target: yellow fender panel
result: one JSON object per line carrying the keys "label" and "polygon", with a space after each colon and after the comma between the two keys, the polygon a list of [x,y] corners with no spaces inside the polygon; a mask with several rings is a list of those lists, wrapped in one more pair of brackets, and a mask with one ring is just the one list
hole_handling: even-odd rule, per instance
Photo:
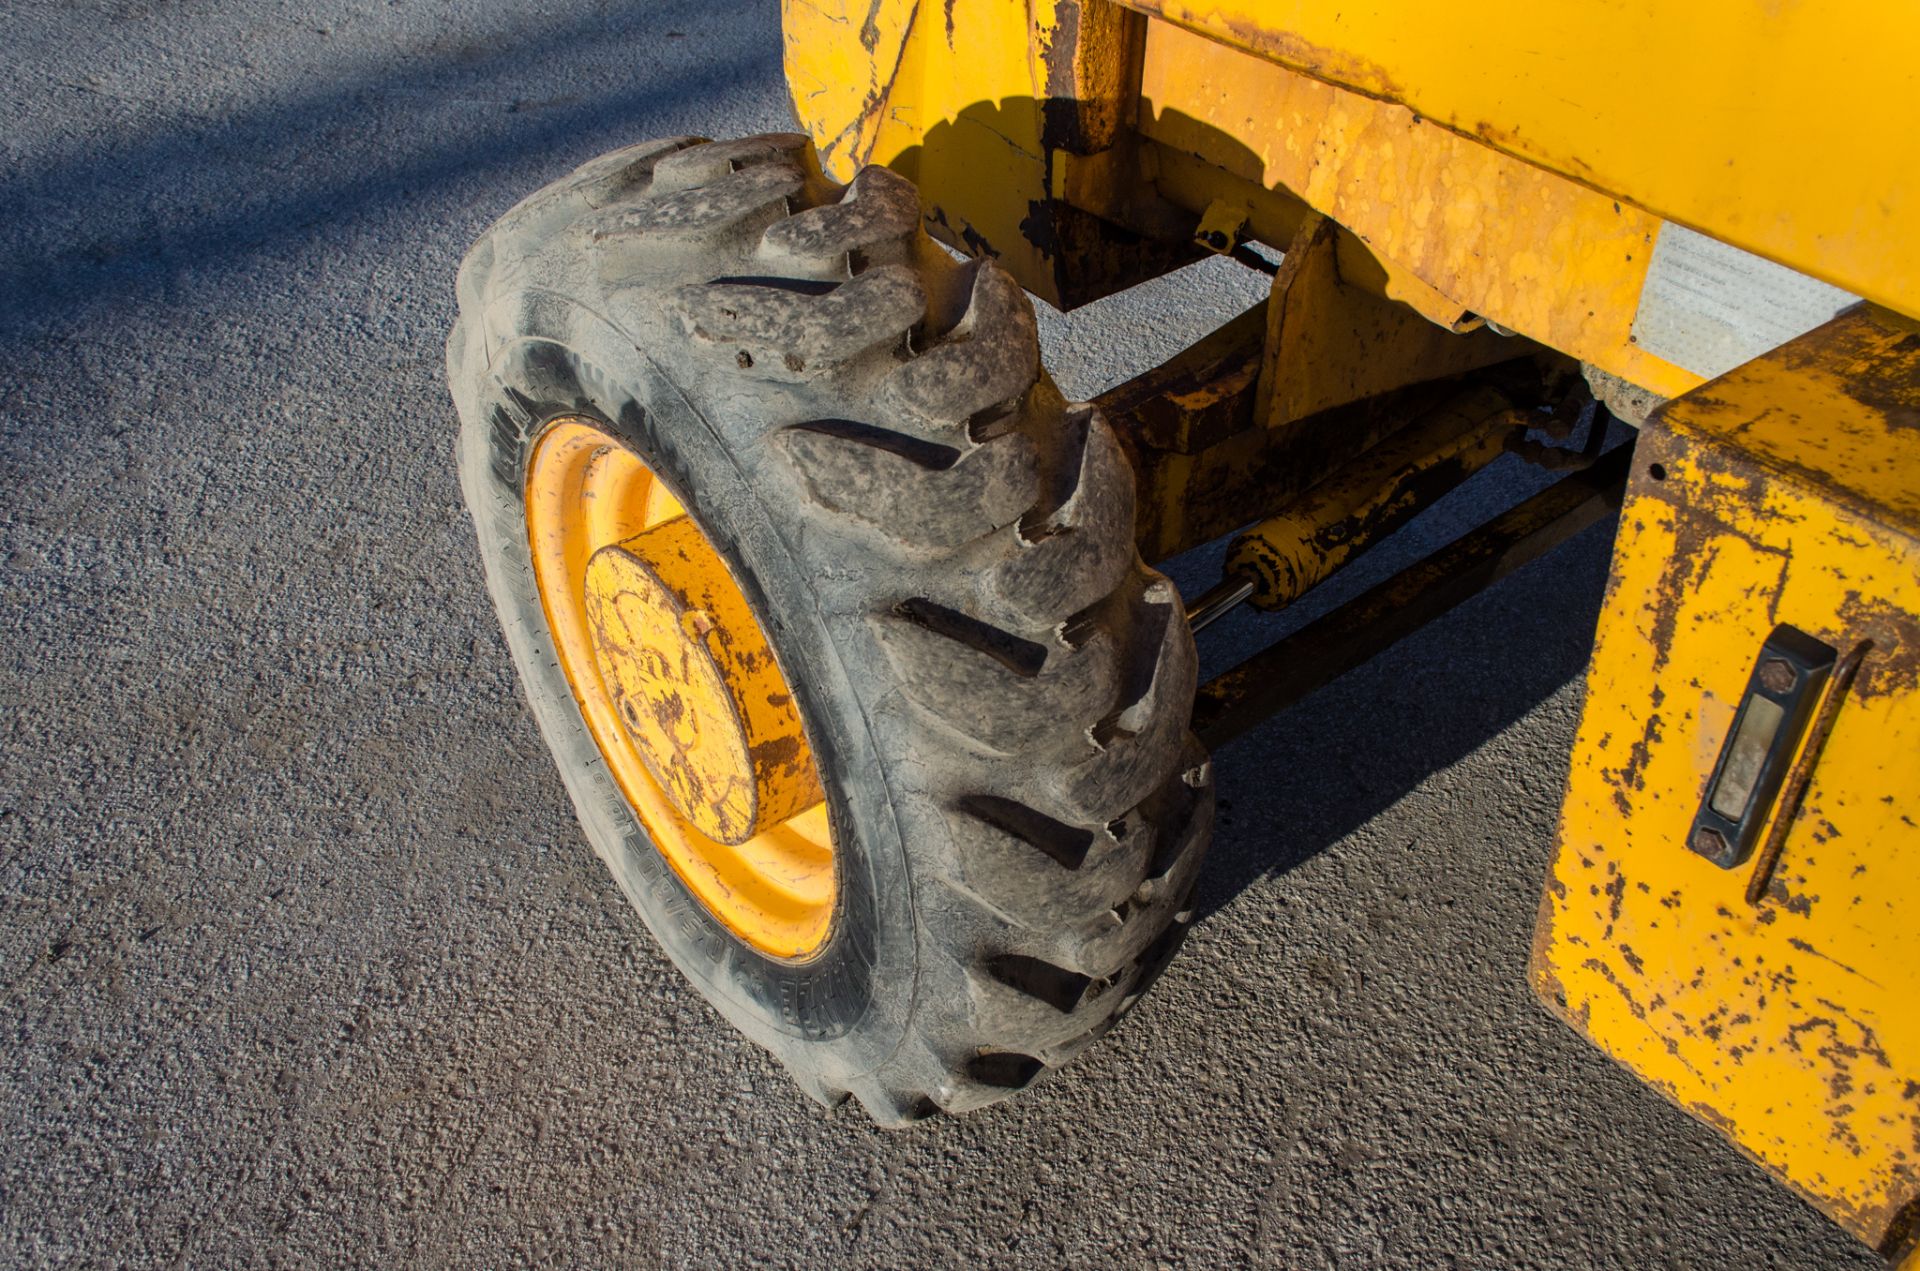
{"label": "yellow fender panel", "polygon": [[[1535,951],[1535,988],[1579,1030],[1674,1101],[1711,1124],[1869,1243],[1897,1254],[1920,1214],[1920,925],[1913,910],[1920,859],[1920,492],[1920,333],[1856,312],[1674,401],[1644,430],[1624,510]],[[1795,765],[1810,774],[1796,807],[1783,794],[1761,836],[1777,845],[1729,869],[1689,849],[1690,834],[1766,637],[1783,622],[1859,662],[1850,686],[1835,672],[1825,745],[1811,728]]]}

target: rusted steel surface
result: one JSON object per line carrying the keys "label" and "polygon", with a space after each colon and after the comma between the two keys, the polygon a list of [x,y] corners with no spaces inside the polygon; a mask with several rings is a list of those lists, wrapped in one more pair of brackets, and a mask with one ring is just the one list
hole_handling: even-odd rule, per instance
{"label": "rusted steel surface", "polygon": [[1144,17],[1108,0],[1055,0],[1049,25],[1036,14],[1037,41],[1029,54],[1038,60],[1043,88],[1042,139],[1047,148],[1075,155],[1091,155],[1113,147],[1132,118],[1146,23]]}
{"label": "rusted steel surface", "polygon": [[1316,214],[1306,219],[1289,243],[1273,283],[1268,308],[1269,327],[1262,371],[1267,389],[1261,404],[1261,422],[1271,427],[1407,385],[1472,370],[1533,351],[1530,342],[1504,338],[1484,329],[1461,335],[1434,323],[1409,306],[1345,283],[1337,256],[1345,236],[1332,221]]}
{"label": "rusted steel surface", "polygon": [[1524,429],[1523,418],[1507,395],[1489,384],[1466,390],[1322,482],[1297,501],[1238,537],[1228,550],[1226,573],[1248,577],[1256,583],[1250,602],[1269,611],[1287,605],[1412,518],[1504,452],[1508,440]]}
{"label": "rusted steel surface", "polygon": [[1608,518],[1618,505],[1632,450],[1623,447],[1545,490],[1200,687],[1193,726],[1205,744],[1216,749],[1387,648],[1585,528]]}
{"label": "rusted steel surface", "polygon": [[[1674,1102],[1711,1125],[1866,1242],[1894,1256],[1910,1246],[1920,1205],[1920,923],[1914,922],[1915,861],[1920,861],[1920,492],[1920,329],[1865,306],[1660,408],[1644,431],[1625,507],[1535,947],[1534,985],[1550,1007]],[[1742,705],[1757,650],[1780,623],[1849,656],[1831,679],[1782,799],[1750,814],[1770,817],[1765,849],[1749,863],[1724,869],[1685,842]]]}
{"label": "rusted steel surface", "polygon": [[1308,217],[1275,275],[1269,299],[1172,359],[1096,399],[1127,445],[1137,473],[1137,542],[1148,560],[1159,560],[1264,518],[1413,420],[1434,410],[1484,374],[1504,385],[1540,379],[1540,373],[1496,369],[1558,362],[1528,342],[1481,332],[1457,334],[1435,325],[1407,306],[1344,284],[1338,261],[1345,235],[1324,218]]}
{"label": "rusted steel surface", "polygon": [[1267,329],[1265,302],[1233,319],[1166,362],[1100,396],[1097,403],[1111,420],[1124,421],[1124,429],[1140,445],[1182,454],[1193,454],[1255,426],[1255,392]]}

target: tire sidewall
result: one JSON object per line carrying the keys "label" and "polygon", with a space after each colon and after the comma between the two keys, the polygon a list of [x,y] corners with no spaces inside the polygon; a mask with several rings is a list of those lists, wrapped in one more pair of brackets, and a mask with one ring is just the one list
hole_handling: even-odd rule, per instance
{"label": "tire sidewall", "polygon": [[[793,1065],[829,1081],[852,1079],[877,1069],[897,1047],[912,1015],[917,949],[904,835],[883,783],[856,778],[881,769],[879,753],[808,577],[717,429],[630,340],[585,307],[548,292],[533,292],[507,325],[511,338],[455,342],[456,364],[493,345],[485,372],[452,368],[463,421],[460,466],[488,577],[527,695],[591,842],[668,956],[737,1027]],[[595,418],[663,477],[725,559],[768,636],[799,704],[828,800],[835,847],[836,907],[827,944],[803,962],[769,959],[735,937],[692,894],[647,836],[598,751],[560,663],[535,581],[524,509],[525,466],[545,425],[562,416]]]}

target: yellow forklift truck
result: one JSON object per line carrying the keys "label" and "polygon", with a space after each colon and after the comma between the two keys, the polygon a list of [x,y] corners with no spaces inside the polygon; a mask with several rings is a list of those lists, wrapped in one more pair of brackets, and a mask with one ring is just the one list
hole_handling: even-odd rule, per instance
{"label": "yellow forklift truck", "polygon": [[[824,1103],[852,1097],[882,1124],[976,1108],[1018,1091],[1101,1036],[1147,988],[1181,941],[1214,811],[1208,752],[1590,524],[1619,516],[1613,565],[1535,945],[1533,983],[1548,1008],[1883,1253],[1912,1267],[1920,1222],[1920,936],[1910,908],[1920,850],[1920,94],[1920,9],[1715,0],[1669,5],[1490,0],[1472,9],[1304,0],[786,0],[786,73],[803,134],[649,141],[600,158],[513,208],[467,256],[449,355],[464,485],[513,657],[589,837],[666,951],[712,1002]],[[1029,294],[1068,309],[1210,254],[1271,274],[1265,303],[1090,403],[1066,402],[1041,367]],[[1281,610],[1503,452],[1564,469],[1556,483],[1203,685],[1193,633],[1235,605]],[[1234,533],[1218,587],[1184,600],[1151,563]],[[1604,450],[1610,418],[1635,426],[1636,443]]]}

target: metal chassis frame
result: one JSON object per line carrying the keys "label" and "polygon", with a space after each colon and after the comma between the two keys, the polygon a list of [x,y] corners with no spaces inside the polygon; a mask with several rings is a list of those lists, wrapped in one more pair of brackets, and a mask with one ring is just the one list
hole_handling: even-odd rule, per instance
{"label": "metal chassis frame", "polygon": [[[1860,293],[1905,314],[1920,313],[1920,277],[1907,195],[1920,133],[1890,134],[1873,107],[1902,73],[1846,75],[1855,53],[1880,63],[1911,39],[1866,40],[1845,56],[1811,57],[1789,10],[1740,22],[1720,60],[1813,70],[1842,107],[1822,116],[1796,95],[1767,97],[1780,127],[1756,133],[1746,111],[1679,112],[1692,125],[1736,118],[1725,144],[1844,122],[1846,144],[1772,147],[1703,165],[1687,139],[1624,131],[1523,75],[1507,113],[1539,112],[1555,136],[1521,135],[1517,120],[1430,118],[1383,69],[1328,41],[1371,42],[1425,73],[1459,16],[1381,8],[1313,44],[1272,27],[1253,0],[1196,6],[1165,0],[1033,0],[1025,6],[947,4],[944,38],[917,6],[878,2],[831,14],[832,0],[788,0],[788,79],[830,174],[843,181],[868,162],[891,165],[919,183],[931,232],[965,252],[995,256],[1030,292],[1063,309],[1097,299],[1213,251],[1274,272],[1267,302],[1098,399],[1136,466],[1139,548],[1157,561],[1264,518],[1297,520],[1313,487],[1382,470],[1383,442],[1479,393],[1505,393],[1515,425],[1564,426],[1578,376],[1630,389],[1631,409],[1688,396],[1703,378],[1636,347],[1631,324],[1664,216]],[[1581,470],[1201,687],[1194,724],[1210,746],[1228,742],[1619,507],[1633,447],[1604,456],[1553,454]],[[1865,1222],[1772,1164],[1856,1234],[1920,1268],[1915,1209]],[[1501,0],[1474,38],[1525,58],[1516,36],[1538,17],[1539,0]],[[1474,98],[1473,58],[1456,57],[1432,79],[1408,78],[1423,92]],[[1196,626],[1253,596],[1258,586],[1231,576],[1195,603]],[[1654,77],[1668,95],[1715,91],[1719,78],[1689,74],[1697,49],[1676,46],[1679,73]],[[1429,500],[1449,487],[1451,476],[1405,483],[1446,462],[1434,453],[1383,476]],[[1606,38],[1612,12],[1548,2],[1549,16]],[[1584,137],[1629,166],[1608,177],[1565,143]],[[1920,20],[1890,8],[1860,20],[1912,29]],[[1278,269],[1244,248],[1248,240],[1286,249]],[[1607,408],[1595,405],[1588,441],[1603,436]],[[1784,209],[1779,217],[1741,220],[1754,205]],[[1764,198],[1738,183],[1760,171]],[[1703,394],[1675,410],[1720,405]]]}

